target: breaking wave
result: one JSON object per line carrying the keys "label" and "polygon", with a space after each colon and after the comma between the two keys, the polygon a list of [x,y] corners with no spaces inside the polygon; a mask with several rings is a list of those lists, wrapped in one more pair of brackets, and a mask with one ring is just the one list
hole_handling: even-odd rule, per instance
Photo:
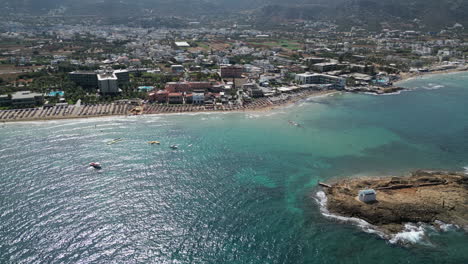
{"label": "breaking wave", "polygon": [[446,87],[443,85],[438,84],[430,83],[426,86],[421,87],[422,89],[431,90],[435,90],[440,89]]}
{"label": "breaking wave", "polygon": [[389,238],[385,233],[381,231],[375,226],[362,219],[357,218],[353,217],[346,217],[330,213],[327,207],[327,202],[328,200],[325,193],[323,191],[319,191],[314,199],[318,202],[320,206],[320,210],[323,216],[327,218],[334,219],[344,223],[348,223],[353,224],[357,226],[367,233],[376,234],[382,238],[387,239]]}
{"label": "breaking wave", "polygon": [[380,94],[369,92],[364,92],[364,94],[376,96],[386,96],[399,95],[403,93],[404,92],[411,91],[407,89],[402,89],[404,90],[400,90],[392,93],[388,93]]}
{"label": "breaking wave", "polygon": [[435,224],[437,224],[440,230],[444,232],[446,232],[460,229],[460,227],[456,225],[452,224],[448,224],[438,220],[435,220]]}
{"label": "breaking wave", "polygon": [[422,225],[417,225],[412,223],[409,223],[405,224],[404,230],[392,236],[392,237],[389,241],[390,243],[395,244],[399,243],[402,244],[410,243],[412,244],[419,243],[425,240],[426,235],[425,231],[425,227]]}
{"label": "breaking wave", "polygon": [[[320,206],[320,211],[323,216],[327,218],[336,220],[343,223],[353,224],[357,226],[366,233],[375,234],[393,244],[407,245],[410,244],[421,244],[429,246],[433,245],[428,241],[427,233],[428,225],[420,223],[408,223],[404,225],[404,230],[396,234],[390,235],[380,230],[375,226],[362,219],[351,217],[346,217],[330,213],[327,207],[327,199],[326,195],[323,191],[319,191],[314,198]],[[457,228],[456,226],[444,223],[440,221],[434,222],[439,226],[441,231],[448,231]]]}

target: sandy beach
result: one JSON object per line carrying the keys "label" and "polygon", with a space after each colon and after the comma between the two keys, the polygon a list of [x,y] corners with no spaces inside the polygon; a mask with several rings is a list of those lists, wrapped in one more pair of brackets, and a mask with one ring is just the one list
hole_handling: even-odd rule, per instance
{"label": "sandy beach", "polygon": [[[320,91],[312,90],[304,90],[289,94],[283,94],[273,97],[267,97],[255,99],[243,105],[215,105],[211,106],[199,105],[176,105],[146,104],[142,106],[143,111],[139,115],[171,114],[180,113],[226,112],[268,111],[295,103],[306,98],[322,96],[339,92],[335,90]],[[101,104],[97,105],[85,105],[78,107],[72,106],[56,106],[48,108],[34,108],[22,109],[4,110],[0,111],[0,122],[15,122],[38,121],[73,119],[118,116],[128,116],[135,115],[130,111],[137,106],[128,104]]]}
{"label": "sandy beach", "polygon": [[[256,111],[267,111],[295,103],[306,98],[325,95],[338,92],[335,90],[319,91],[313,90],[303,90],[288,94],[283,94],[273,97],[265,97],[255,99],[242,105],[195,105],[187,104],[183,105],[153,104],[146,104],[141,106],[143,110],[140,115],[152,114],[189,113],[214,112],[233,112]],[[48,108],[34,108],[22,109],[0,110],[0,122],[4,122],[61,120],[66,119],[89,118],[116,116],[125,116],[134,115],[131,110],[135,108],[135,105],[110,103],[112,104],[85,105],[77,107],[73,105],[63,106],[56,106]],[[405,81],[416,78],[421,78],[426,76],[462,72],[468,71],[467,67],[453,69],[427,72],[406,72],[400,73],[400,79],[393,84],[398,85]]]}
{"label": "sandy beach", "polygon": [[426,76],[436,75],[454,73],[462,72],[466,72],[468,71],[468,67],[462,67],[464,68],[459,68],[447,70],[434,71],[428,72],[404,72],[400,73],[400,78],[396,83],[395,81],[394,85],[398,85],[405,81],[412,79],[425,77]]}

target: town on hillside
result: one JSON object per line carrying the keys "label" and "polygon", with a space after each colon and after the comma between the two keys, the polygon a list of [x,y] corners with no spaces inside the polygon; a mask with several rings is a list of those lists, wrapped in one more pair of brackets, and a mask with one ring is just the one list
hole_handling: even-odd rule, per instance
{"label": "town on hillside", "polygon": [[392,93],[402,89],[395,84],[397,80],[431,72],[467,70],[468,35],[460,23],[436,32],[421,30],[403,30],[385,24],[379,32],[355,26],[345,30],[330,21],[293,20],[269,29],[252,24],[243,24],[239,21],[196,21],[177,18],[178,27],[168,23],[150,27],[125,24],[101,24],[93,17],[82,18],[80,23],[68,21],[66,17],[31,17],[27,19],[20,16],[13,20],[0,23],[0,120],[5,121],[156,113],[249,110],[276,106],[312,95],[335,91],[376,93]]}

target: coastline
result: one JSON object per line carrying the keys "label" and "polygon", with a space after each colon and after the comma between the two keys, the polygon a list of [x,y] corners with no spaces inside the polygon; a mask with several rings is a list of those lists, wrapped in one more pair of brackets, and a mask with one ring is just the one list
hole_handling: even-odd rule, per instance
{"label": "coastline", "polygon": [[[284,94],[279,97],[257,99],[241,107],[233,108],[227,108],[223,107],[210,109],[205,107],[193,107],[185,105],[172,105],[172,106],[148,104],[143,106],[143,112],[137,115],[131,114],[130,110],[135,107],[131,105],[124,105],[122,110],[118,113],[88,114],[84,115],[78,114],[62,115],[42,116],[26,118],[21,117],[17,118],[7,119],[0,118],[0,123],[33,122],[40,122],[76,119],[105,118],[106,117],[121,117],[147,115],[187,114],[208,113],[232,113],[255,112],[265,112],[294,104],[304,99],[324,96],[338,93],[341,91],[333,90],[320,91],[312,90],[308,90],[290,94]],[[24,109],[15,109],[13,110],[3,110],[6,111],[18,111],[20,116]],[[57,110],[47,110],[45,111],[53,112]],[[69,112],[76,112],[76,109]],[[95,108],[99,106],[91,106]],[[2,117],[0,110],[0,117]]]}
{"label": "coastline", "polygon": [[[360,227],[366,232],[378,234],[382,238],[387,239],[392,243],[403,242],[402,234],[420,229],[421,237],[424,233],[423,225],[428,227],[432,226],[437,230],[443,230],[449,227],[468,231],[468,218],[466,201],[467,195],[465,190],[468,182],[468,176],[463,172],[432,171],[420,170],[405,176],[367,177],[342,179],[329,184],[319,183],[322,188],[316,195],[322,215],[328,218],[335,219],[341,222],[354,224]],[[365,189],[370,190],[377,194],[373,201],[361,202],[358,197],[358,193]]]}
{"label": "coastline", "polygon": [[[241,106],[211,106],[179,105],[161,105],[149,104],[143,105],[143,112],[137,115],[153,115],[194,113],[247,112],[251,111],[256,112],[264,112],[293,104],[301,100],[311,97],[316,97],[341,92],[337,90],[316,91],[318,90],[303,90],[298,92],[289,94],[281,94],[280,96],[259,98],[252,101]],[[54,107],[50,109],[37,108],[33,109],[13,109],[0,111],[0,123],[24,122],[45,121],[76,119],[84,119],[106,117],[115,117],[136,116],[130,112],[136,106],[128,104],[124,105],[106,104],[81,106],[80,109],[73,109],[75,106],[68,106],[68,109],[61,112]],[[410,72],[404,72],[399,74],[400,79],[393,84],[396,86],[408,80],[434,75],[442,75],[456,73],[468,72],[468,67],[454,69],[412,73]],[[352,93],[370,93],[380,95],[393,94],[397,94],[402,90],[408,89],[404,87],[398,87],[401,88],[395,91],[391,90],[380,93],[376,93],[367,91],[344,91]],[[107,107],[108,112],[100,113],[94,109],[82,109],[87,107],[92,108]],[[25,110],[43,111],[43,113],[29,115],[24,113]],[[17,117],[11,117],[15,114],[8,115],[3,113],[9,111],[18,113]],[[119,108],[119,111],[110,111],[111,108]],[[55,112],[52,116],[50,114]]]}
{"label": "coastline", "polygon": [[447,74],[456,73],[468,72],[468,67],[462,67],[464,68],[459,68],[447,70],[442,70],[427,72],[416,72],[418,73],[404,72],[399,74],[400,78],[399,80],[394,83],[394,85],[396,85],[401,84],[401,83],[412,79],[421,78],[433,75],[443,75]]}
{"label": "coastline", "polygon": [[345,88],[346,91],[352,93],[359,93],[375,95],[391,95],[400,94],[401,92],[409,89],[403,86],[398,86],[401,84],[409,80],[427,77],[429,76],[444,75],[455,73],[461,73],[468,72],[468,67],[461,67],[456,69],[444,70],[440,70],[425,72],[403,72],[398,75],[399,80],[395,81],[390,87],[364,86],[365,87],[349,87]]}

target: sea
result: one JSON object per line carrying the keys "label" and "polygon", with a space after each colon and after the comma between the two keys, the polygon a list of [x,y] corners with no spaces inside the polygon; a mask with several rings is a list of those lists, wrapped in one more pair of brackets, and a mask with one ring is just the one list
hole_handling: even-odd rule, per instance
{"label": "sea", "polygon": [[[400,83],[409,90],[385,96],[340,93],[307,99],[293,105],[262,112],[178,114],[119,117],[0,124],[0,263],[286,263],[468,263],[468,237],[465,231],[449,226],[440,230],[417,223],[407,223],[407,230],[390,239],[383,237],[370,226],[358,219],[341,218],[326,213],[318,182],[329,182],[348,177],[405,175],[417,169],[468,171],[468,73],[423,76]],[[96,170],[87,166],[91,162],[101,162],[102,170]],[[150,145],[147,141],[161,141],[160,145]],[[116,144],[107,143],[120,138]]]}

